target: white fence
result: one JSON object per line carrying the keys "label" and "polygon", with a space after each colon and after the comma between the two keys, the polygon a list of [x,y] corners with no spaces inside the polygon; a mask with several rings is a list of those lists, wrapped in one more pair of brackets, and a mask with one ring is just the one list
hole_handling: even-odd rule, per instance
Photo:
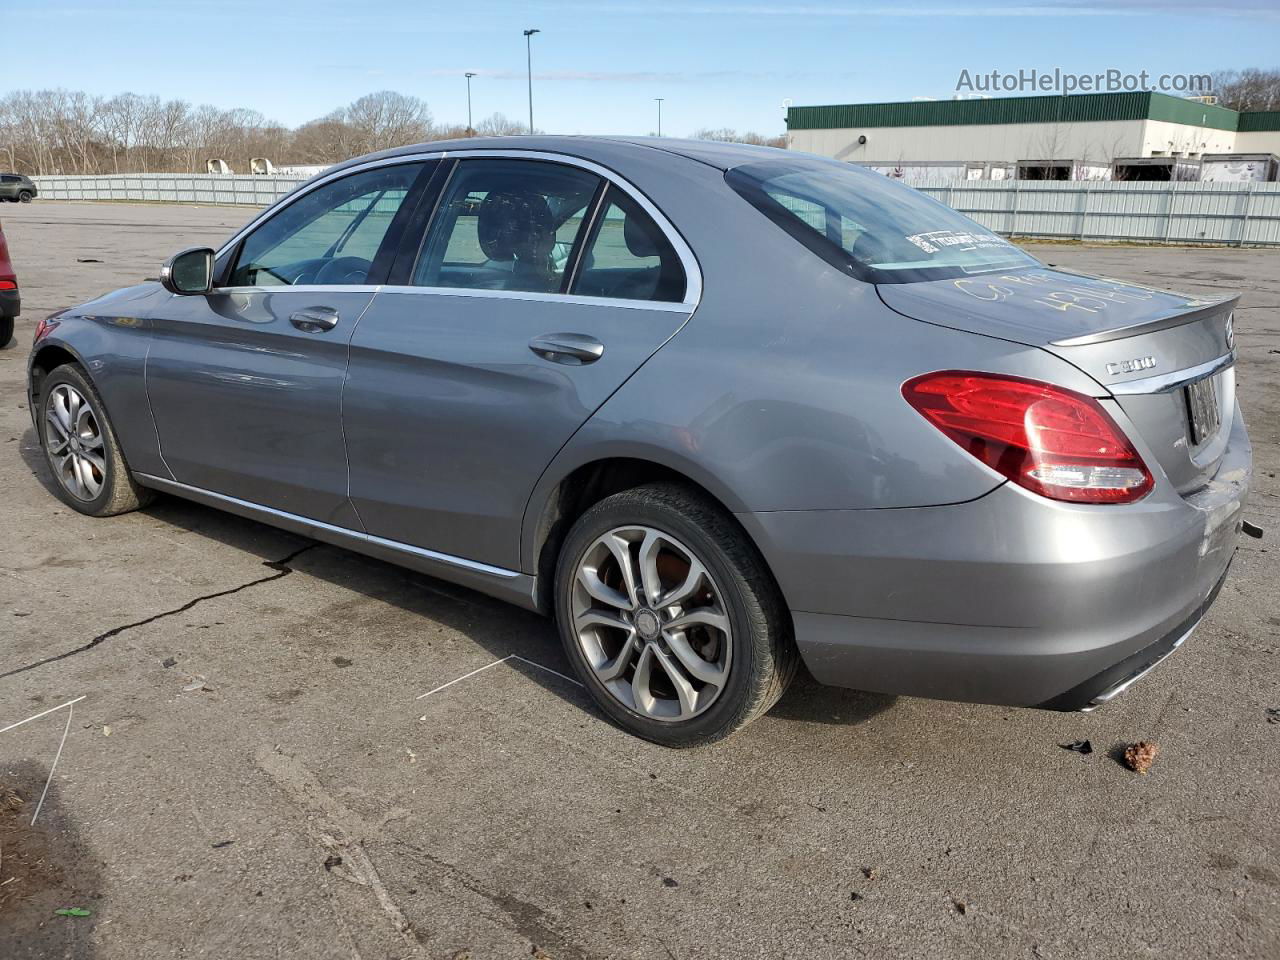
{"label": "white fence", "polygon": [[286,194],[305,179],[300,177],[161,173],[90,176],[34,176],[41,199],[143,201],[266,206]]}
{"label": "white fence", "polygon": [[1044,238],[1172,243],[1211,243],[1237,245],[1280,245],[1280,183],[1267,183],[1024,181],[963,181],[927,184],[916,187],[1002,235]]}
{"label": "white fence", "polygon": [[[952,181],[918,185],[920,189],[1000,234],[1034,238],[1246,245],[1280,245],[1280,183],[1017,181]],[[119,200],[229,204],[266,206],[304,181],[297,177],[188,174],[132,174],[104,176],[35,176],[42,198],[66,200]]]}

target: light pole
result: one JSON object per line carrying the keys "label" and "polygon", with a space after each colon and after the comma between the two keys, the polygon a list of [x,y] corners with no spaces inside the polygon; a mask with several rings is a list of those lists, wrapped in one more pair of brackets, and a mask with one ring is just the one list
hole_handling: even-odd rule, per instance
{"label": "light pole", "polygon": [[467,94],[467,101],[468,121],[467,130],[469,135],[473,132],[472,115],[471,84],[471,80],[476,74],[473,72],[466,72],[464,75],[466,80]]}
{"label": "light pole", "polygon": [[659,98],[654,98],[657,104],[658,117],[657,128],[657,136],[662,137],[662,103],[665,98],[657,97]]}
{"label": "light pole", "polygon": [[542,32],[538,29],[525,29],[523,33],[526,39],[527,51],[528,91],[529,125],[529,132],[531,136],[534,130],[533,121],[532,90],[531,53],[531,39],[532,35]]}

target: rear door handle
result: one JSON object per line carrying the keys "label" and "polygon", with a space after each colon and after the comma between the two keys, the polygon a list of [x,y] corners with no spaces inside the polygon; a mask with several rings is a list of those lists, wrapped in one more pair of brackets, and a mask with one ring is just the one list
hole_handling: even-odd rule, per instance
{"label": "rear door handle", "polygon": [[294,313],[289,317],[290,323],[298,329],[310,333],[317,333],[330,331],[336,327],[340,318],[338,311],[329,307],[310,307]]}
{"label": "rear door handle", "polygon": [[604,353],[604,344],[589,335],[574,333],[554,333],[533,338],[529,343],[529,348],[537,355],[547,360],[568,365],[581,365],[596,362]]}

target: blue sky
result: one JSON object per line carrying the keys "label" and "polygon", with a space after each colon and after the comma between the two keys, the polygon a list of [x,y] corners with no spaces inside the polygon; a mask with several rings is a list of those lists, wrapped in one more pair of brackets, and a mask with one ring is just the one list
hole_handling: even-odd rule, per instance
{"label": "blue sky", "polygon": [[102,94],[130,91],[228,107],[247,106],[292,126],[375,90],[392,89],[427,99],[438,122],[465,122],[465,71],[472,70],[475,119],[498,110],[517,120],[526,116],[524,27],[542,30],[533,40],[535,123],[555,133],[649,133],[656,125],[654,97],[663,97],[663,133],[683,135],[703,126],[781,133],[784,98],[800,105],[951,96],[960,72],[1057,68],[1082,73],[1106,70],[1194,73],[1251,66],[1280,67],[1280,5],[1260,0],[1216,4],[1176,0],[1082,0],[1065,3],[930,2],[914,7],[906,3],[646,2],[532,2],[353,0],[211,0],[207,2],[44,0],[32,8],[39,26],[5,45],[0,90],[59,86]]}

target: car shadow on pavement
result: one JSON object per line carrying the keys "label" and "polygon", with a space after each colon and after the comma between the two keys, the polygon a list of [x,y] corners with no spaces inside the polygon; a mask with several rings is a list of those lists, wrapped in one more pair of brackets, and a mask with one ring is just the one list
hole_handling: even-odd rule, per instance
{"label": "car shadow on pavement", "polygon": [[[47,762],[4,760],[4,743],[0,741],[0,906],[0,955],[7,960],[41,960],[52,957],[89,960],[95,955],[94,928],[100,922],[103,891],[102,862],[88,851],[73,820],[62,806],[58,781],[51,782],[35,825],[31,822],[49,773]],[[88,911],[83,915],[56,915],[59,910]]]}
{"label": "car shadow on pavement", "polygon": [[[552,620],[467,588],[339,547],[330,546],[250,519],[164,494],[141,512],[155,519],[261,558],[264,564],[274,565],[311,543],[316,546],[286,566],[421,617],[468,637],[498,660],[515,654],[526,661],[513,660],[509,665],[557,697],[604,718],[586,692],[545,671],[574,676]],[[894,705],[896,697],[820,685],[801,664],[796,680],[769,715],[775,718],[809,723],[847,725],[859,724]],[[57,485],[49,470],[33,428],[26,430],[20,445],[24,461],[52,497]],[[475,665],[458,664],[460,674]]]}

